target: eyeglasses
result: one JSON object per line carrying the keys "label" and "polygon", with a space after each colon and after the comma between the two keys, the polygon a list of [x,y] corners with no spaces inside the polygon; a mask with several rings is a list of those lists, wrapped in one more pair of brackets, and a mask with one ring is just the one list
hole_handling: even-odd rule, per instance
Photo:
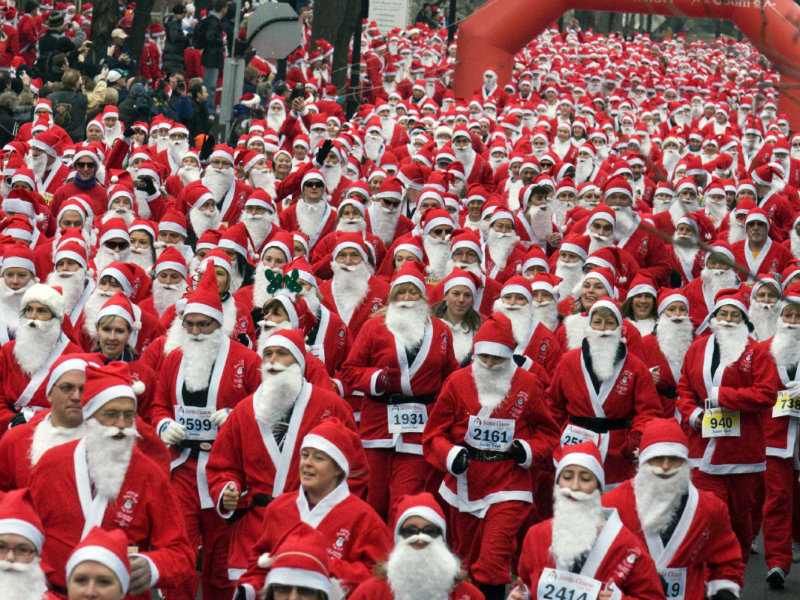
{"label": "eyeglasses", "polygon": [[324,187],[324,182],[323,182],[315,180],[314,181],[310,181],[305,183],[304,187],[316,188],[320,188]]}
{"label": "eyeglasses", "polygon": [[66,384],[67,383],[55,386],[59,391],[65,395],[72,395],[76,391],[78,391],[79,395],[82,395],[85,386],[80,385]]}
{"label": "eyeglasses", "polygon": [[433,538],[441,536],[442,532],[440,528],[434,525],[426,525],[421,528],[412,525],[410,526],[402,527],[399,532],[401,536],[405,539],[415,536],[421,533]]}
{"label": "eyeglasses", "polygon": [[86,169],[93,168],[96,166],[94,162],[79,162],[74,165],[78,168],[82,168]]}
{"label": "eyeglasses", "polygon": [[11,551],[16,556],[14,557],[25,558],[30,557],[36,553],[35,548],[27,545],[10,546],[3,542],[0,542],[0,556],[5,557]]}
{"label": "eyeglasses", "polygon": [[195,330],[202,332],[212,326],[214,321],[211,320],[192,322],[184,320],[183,325],[184,329],[188,332]]}
{"label": "eyeglasses", "polygon": [[112,241],[107,241],[104,245],[108,248],[113,251],[121,251],[127,249],[130,245],[126,242],[122,241],[118,242]]}
{"label": "eyeglasses", "polygon": [[126,423],[132,423],[136,416],[136,411],[125,411],[113,410],[109,410],[105,410],[99,413],[101,418],[104,422],[111,423],[115,422],[122,416]]}

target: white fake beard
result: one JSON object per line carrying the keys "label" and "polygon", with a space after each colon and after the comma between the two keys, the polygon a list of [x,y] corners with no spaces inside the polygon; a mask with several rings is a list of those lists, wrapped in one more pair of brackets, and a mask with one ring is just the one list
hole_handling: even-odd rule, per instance
{"label": "white fake beard", "polygon": [[770,345],[770,351],[778,366],[795,366],[800,360],[800,325],[786,323],[781,319],[778,320],[776,332]]}
{"label": "white fake beard", "polygon": [[673,224],[677,224],[678,220],[684,216],[695,212],[700,208],[697,200],[688,203],[683,201],[682,199],[678,197],[674,201],[670,207],[669,211]]}
{"label": "white fake beard", "polygon": [[507,159],[503,157],[498,158],[492,157],[490,157],[488,162],[493,171],[496,171],[498,167],[505,163]]}
{"label": "white fake beard", "polygon": [[558,308],[556,302],[552,300],[538,302],[534,301],[531,304],[531,309],[535,317],[546,327],[551,331],[555,331],[558,325]]}
{"label": "white fake beard", "polygon": [[247,230],[250,236],[253,240],[254,248],[260,247],[271,230],[272,222],[269,217],[271,216],[267,213],[261,214],[252,214],[245,211],[240,218],[240,222],[244,223]]}
{"label": "white fake beard", "polygon": [[30,461],[31,466],[35,466],[41,457],[47,450],[60,445],[83,437],[85,433],[85,427],[83,423],[73,428],[61,427],[57,427],[53,425],[50,418],[45,418],[37,425],[32,438],[32,442],[30,452]]}
{"label": "white fake beard", "polygon": [[[691,471],[687,460],[680,467],[667,471],[658,466],[654,467],[646,463],[640,464],[633,483],[637,513],[644,533],[660,534],[671,523],[684,495],[688,493]],[[670,478],[661,478],[658,474],[674,473]]]}
{"label": "white fake beard", "polygon": [[366,229],[366,223],[363,218],[351,219],[340,218],[336,227],[336,231],[343,232],[364,232]]}
{"label": "white fake beard", "polygon": [[21,311],[22,313],[21,301],[24,294],[35,282],[32,278],[24,287],[17,290],[11,290],[6,284],[4,280],[0,277],[0,322],[5,323],[12,334],[17,330],[18,324],[21,319]]}
{"label": "white fake beard", "polygon": [[505,268],[507,260],[520,238],[513,233],[500,233],[493,229],[490,229],[487,238],[487,245],[491,259],[500,270]]}
{"label": "white fake beard", "polygon": [[[386,576],[394,598],[398,600],[446,600],[456,585],[457,578],[461,572],[460,560],[447,547],[441,535],[435,538],[420,533],[407,539],[401,539],[390,553],[386,565]],[[424,548],[415,549],[412,545],[421,540],[429,543]]]}
{"label": "white fake beard", "polygon": [[506,359],[501,363],[492,367],[488,367],[475,355],[472,359],[472,377],[477,389],[479,402],[482,407],[492,410],[501,404],[511,389],[511,383],[517,367],[512,359]]}
{"label": "white fake beard", "polygon": [[677,164],[680,160],[681,156],[678,150],[669,149],[665,150],[664,149],[662,163],[665,172],[668,177],[672,174]]}
{"label": "white fake beard", "polygon": [[613,246],[614,244],[613,240],[611,236],[605,236],[595,233],[589,233],[590,243],[588,253],[590,255],[594,252],[599,249]]}
{"label": "white fake beard", "polygon": [[288,415],[289,411],[293,406],[302,388],[303,382],[303,374],[298,363],[294,363],[288,367],[275,363],[270,365],[270,369],[281,371],[276,374],[267,373],[266,365],[262,365],[262,383],[260,392],[254,405],[255,418],[261,423],[269,426],[273,425]]}
{"label": "white fake beard", "polygon": [[670,317],[663,313],[659,317],[655,334],[660,350],[664,356],[671,365],[682,365],[685,354],[693,340],[693,326],[691,321],[688,316],[674,317]]}
{"label": "white fake beard", "polygon": [[370,216],[370,223],[373,234],[379,237],[387,248],[390,246],[394,238],[395,233],[400,214],[400,209],[387,210],[382,204],[376,204]]}
{"label": "white fake beard", "polygon": [[177,315],[176,315],[167,331],[163,352],[163,356],[167,356],[171,351],[177,348],[182,348],[186,343],[189,338],[189,335],[184,328],[182,324],[182,317]]}
{"label": "white fake beard", "polygon": [[222,328],[219,328],[208,334],[188,334],[182,346],[183,357],[182,362],[184,369],[184,381],[186,388],[189,392],[198,392],[208,388],[210,377],[223,336]]}
{"label": "white fake beard", "polygon": [[307,290],[305,288],[300,294],[306,303],[309,309],[313,315],[318,316],[320,313],[319,309],[321,303],[318,290],[313,287]]}
{"label": "white fake beard", "polygon": [[736,362],[744,351],[749,341],[749,332],[746,324],[742,322],[734,325],[730,323],[720,321],[715,318],[710,318],[710,327],[717,340],[720,354],[720,363],[724,368]]}
{"label": "white fake beard", "polygon": [[704,286],[708,289],[710,297],[714,298],[719,291],[724,289],[737,287],[737,280],[735,272],[730,269],[711,269],[705,266],[701,272],[701,277]]}
{"label": "white fake beard", "polygon": [[182,166],[178,169],[177,174],[184,185],[188,185],[188,184],[198,180],[201,178],[201,171],[199,167],[186,165],[188,166]]}
{"label": "white fake beard", "polygon": [[97,340],[97,332],[95,320],[97,313],[101,310],[103,306],[113,295],[113,291],[106,291],[96,288],[90,295],[85,304],[83,309],[84,321],[84,329],[91,339]]}
{"label": "white fake beard", "polygon": [[159,135],[156,139],[155,143],[157,151],[161,152],[168,149],[170,140],[169,140],[168,136],[161,136]]}
{"label": "white fake beard", "polygon": [[[94,419],[90,418],[85,421],[85,432],[86,454],[90,479],[94,485],[97,493],[111,501],[118,496],[125,478],[136,439],[139,435],[134,426],[121,429],[114,426],[104,426]],[[111,438],[122,432],[126,437],[120,441]]]}
{"label": "white fake beard", "polygon": [[602,165],[603,162],[607,159],[609,155],[609,151],[608,146],[595,147],[596,155],[596,159],[598,163]]}
{"label": "white fake beard", "polygon": [[159,316],[162,316],[168,308],[176,303],[182,296],[186,290],[186,284],[185,280],[178,284],[164,284],[157,280],[155,280],[152,285],[153,305]]}
{"label": "white fake beard", "polygon": [[211,229],[215,229],[219,227],[221,223],[221,215],[216,205],[212,211],[204,211],[195,206],[189,211],[189,222],[198,240],[205,231]]}
{"label": "white fake beard", "polygon": [[514,340],[517,345],[521,345],[527,341],[531,328],[533,314],[530,304],[522,305],[510,305],[503,302],[502,298],[498,298],[493,304],[493,311],[502,313],[511,321]]}
{"label": "white fake beard", "polygon": [[581,184],[587,181],[591,175],[595,165],[591,159],[577,159],[575,171],[576,173],[576,183]]}
{"label": "white fake beard", "polygon": [[721,222],[727,214],[728,210],[726,202],[723,200],[720,202],[714,202],[710,201],[705,203],[705,205],[709,215],[715,223]]}
{"label": "white fake beard", "polygon": [[383,141],[382,136],[374,137],[367,135],[364,144],[364,155],[370,160],[377,162],[380,156],[380,153],[383,146]]}
{"label": "white fake beard", "polygon": [[114,251],[103,245],[101,245],[94,259],[95,271],[99,274],[108,266],[113,262],[120,262],[125,263],[129,262],[130,256],[130,247],[123,251]]}
{"label": "white fake beard", "polygon": [[519,193],[523,186],[523,181],[519,178],[512,182],[509,175],[509,179],[506,184],[507,192],[507,198],[508,206],[511,211],[515,211],[520,208]]}
{"label": "white fake beard", "polygon": [[791,147],[793,148],[790,151],[790,157],[796,159],[800,160],[800,148]]}
{"label": "white fake beard", "polygon": [[448,239],[437,238],[427,234],[423,239],[423,244],[428,260],[429,265],[426,270],[430,273],[431,277],[437,280],[442,280],[448,275],[447,266],[449,259],[451,241]]}
{"label": "white fake beard", "polygon": [[48,357],[61,334],[61,321],[55,318],[48,321],[20,318],[16,333],[16,342],[13,349],[14,358],[24,373],[29,376],[45,365]]}
{"label": "white fake beard", "polygon": [[269,128],[275,131],[279,131],[282,124],[286,117],[285,111],[281,111],[276,113],[269,111],[266,117]]}
{"label": "white fake beard", "polygon": [[462,364],[469,357],[472,350],[473,344],[474,332],[462,323],[453,324],[446,320],[445,323],[451,328],[454,353],[457,363]]}
{"label": "white fake beard", "polygon": [[430,313],[429,306],[423,299],[413,301],[395,301],[388,304],[385,320],[386,326],[389,331],[408,351],[413,352],[419,348],[425,335],[426,327],[430,321]]}
{"label": "white fake beard", "polygon": [[771,304],[753,300],[750,305],[748,312],[749,318],[754,327],[754,332],[755,336],[758,341],[764,341],[775,335],[779,316],[777,310],[777,304]]}
{"label": "white fake beard", "polygon": [[189,149],[189,144],[188,140],[170,140],[168,151],[169,154],[175,164],[181,164],[182,161]]}
{"label": "white fake beard", "polygon": [[[150,219],[152,215],[148,202],[148,194],[146,190],[142,190],[136,189],[134,192],[134,199],[138,213],[143,219]],[[130,228],[130,223],[126,223]]]}
{"label": "white fake beard", "polygon": [[0,589],[5,590],[4,595],[15,600],[42,600],[48,588],[46,579],[40,564],[41,559],[37,556],[30,563],[12,562],[0,559]]}
{"label": "white fake beard", "polygon": [[800,258],[800,237],[793,227],[790,231],[790,247],[792,254],[795,258]]}
{"label": "white fake beard", "polygon": [[332,194],[337,188],[341,182],[343,171],[341,164],[327,164],[321,169],[327,192]]}
{"label": "white fake beard", "polygon": [[739,223],[737,219],[732,216],[729,221],[728,243],[732,244],[745,239],[746,237],[746,231],[744,226]]}
{"label": "white fake beard", "polygon": [[[77,270],[72,272],[66,271],[62,272],[52,271],[47,278],[47,284],[51,286],[60,286],[65,303],[65,314],[71,313],[81,295],[84,291],[86,283],[86,272],[82,267]],[[4,319],[1,311],[0,313],[0,320]]]}
{"label": "white fake beard", "polygon": [[296,217],[301,232],[310,237],[315,234],[325,214],[326,202],[322,200],[312,203],[308,202],[304,199],[301,199],[296,205]]}
{"label": "white fake beard", "polygon": [[153,266],[154,262],[151,250],[131,247],[130,263],[137,265],[147,271]]}
{"label": "white fake beard", "polygon": [[592,362],[592,370],[600,381],[605,381],[613,375],[617,351],[621,338],[621,326],[614,330],[606,330],[604,331],[596,330],[587,325],[585,329],[585,334],[589,347],[589,352]]}
{"label": "white fake beard", "polygon": [[269,194],[271,198],[275,198],[277,194],[276,191],[274,174],[270,170],[265,168],[266,169],[252,169],[251,174],[252,186],[256,189],[260,189],[265,191]]}
{"label": "white fake beard", "polygon": [[569,150],[571,149],[572,145],[571,141],[569,138],[563,142],[556,138],[551,145],[551,150],[556,153],[559,158],[563,160]]}
{"label": "white fake beard", "polygon": [[667,212],[670,208],[673,202],[673,199],[661,200],[654,198],[653,203],[653,215],[657,214]]}
{"label": "white fake beard", "polygon": [[627,236],[635,226],[634,214],[631,207],[613,207],[616,221],[614,235],[614,239],[617,241]]}
{"label": "white fake beard", "polygon": [[323,132],[316,130],[311,130],[309,134],[309,145],[312,150],[312,152],[319,146],[327,139],[327,132]]}
{"label": "white fake beard", "polygon": [[209,166],[206,171],[202,179],[203,185],[208,188],[214,198],[218,202],[222,201],[235,181],[235,176],[233,168],[218,168]]}
{"label": "white fake beard", "polygon": [[453,152],[457,161],[461,162],[464,168],[465,173],[469,174],[475,161],[476,152],[473,148],[469,146],[463,149],[454,148]]}
{"label": "white fake beard", "polygon": [[[387,143],[391,141],[393,135],[395,123],[391,117],[380,117],[381,125],[381,130],[382,136]],[[394,81],[389,84],[384,83],[384,90],[389,85],[391,89],[387,89],[388,92],[393,91],[396,85]]]}
{"label": "white fake beard", "polygon": [[[700,249],[698,245],[692,246],[684,246],[679,244],[675,244],[672,246],[678,260],[686,267],[688,272],[691,273],[695,259]],[[697,240],[692,236],[676,236],[676,239],[691,240],[696,244]]]}
{"label": "white fake beard", "polygon": [[599,534],[599,530],[604,522],[599,488],[590,494],[570,490],[566,488],[560,488],[556,485],[554,492],[551,553],[559,564],[571,567],[577,559],[591,550]]}
{"label": "white fake beard", "polygon": [[529,214],[529,222],[536,241],[548,241],[553,232],[552,218],[554,214],[554,210],[551,203],[532,207]]}
{"label": "white fake beard", "polygon": [[470,272],[478,276],[482,279],[484,275],[479,262],[469,263],[458,261],[448,260],[447,265],[447,272],[448,274],[452,272],[454,268],[458,267],[465,271]]}
{"label": "white fake beard", "polygon": [[290,321],[284,321],[280,323],[276,323],[268,320],[262,320],[256,323],[257,331],[257,351],[259,355],[263,355],[263,351],[267,344],[267,340],[271,334],[277,331],[292,329],[292,325]]}
{"label": "white fake beard", "polygon": [[230,283],[230,294],[234,294],[236,292],[240,289],[242,285],[244,280],[244,276],[239,269],[238,262],[234,260],[232,267],[232,271]]}
{"label": "white fake beard", "polygon": [[334,299],[337,305],[346,312],[353,310],[366,296],[369,288],[369,279],[371,274],[365,262],[355,266],[348,267],[332,261],[331,266],[333,273],[332,284],[331,288]]}
{"label": "white fake beard", "polygon": [[112,208],[104,213],[101,219],[101,223],[105,224],[109,220],[112,218],[122,218],[128,228],[136,218],[136,216],[132,209],[122,208]]}
{"label": "white fake beard", "polygon": [[634,319],[633,324],[637,329],[642,336],[652,333],[656,323],[656,319],[652,317],[648,318],[635,320]]}
{"label": "white fake beard", "polygon": [[30,155],[26,157],[25,162],[28,167],[33,171],[34,177],[36,182],[41,183],[42,179],[47,167],[47,154],[42,153],[37,156]]}
{"label": "white fake beard", "polygon": [[123,131],[121,122],[118,120],[115,126],[112,128],[104,127],[104,142],[109,148],[113,147],[114,143],[122,136]]}
{"label": "white fake beard", "polygon": [[559,258],[557,259],[555,275],[563,280],[557,285],[557,290],[560,296],[564,298],[573,295],[573,291],[582,278],[583,272],[583,263],[579,261],[568,263]]}

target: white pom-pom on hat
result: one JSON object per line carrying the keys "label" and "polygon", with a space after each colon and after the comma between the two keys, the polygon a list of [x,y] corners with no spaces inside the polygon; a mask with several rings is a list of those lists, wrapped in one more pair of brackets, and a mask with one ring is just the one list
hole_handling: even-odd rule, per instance
{"label": "white pom-pom on hat", "polygon": [[142,395],[145,391],[146,387],[144,383],[141,381],[136,381],[132,384],[132,388],[134,392],[137,396]]}
{"label": "white pom-pom on hat", "polygon": [[274,558],[269,553],[265,553],[260,555],[258,559],[257,563],[260,568],[265,569],[271,567],[274,562]]}

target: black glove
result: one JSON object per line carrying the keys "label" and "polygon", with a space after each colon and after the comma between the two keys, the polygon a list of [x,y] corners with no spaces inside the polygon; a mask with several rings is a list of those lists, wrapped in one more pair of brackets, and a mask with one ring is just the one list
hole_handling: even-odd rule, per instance
{"label": "black glove", "polygon": [[317,153],[315,158],[315,162],[320,166],[324,165],[325,160],[331,150],[333,146],[333,142],[327,138],[322,144]]}
{"label": "black glove", "polygon": [[245,587],[240,585],[237,589],[234,595],[233,600],[246,600],[247,594],[246,596],[246,591]]}
{"label": "black glove", "polygon": [[514,354],[513,356],[513,360],[518,367],[523,368],[524,368],[528,358],[523,355],[519,354]]}
{"label": "black glove", "polygon": [[9,428],[10,428],[27,423],[27,419],[23,413],[17,413],[11,418]]}
{"label": "black glove", "polygon": [[200,161],[207,161],[213,151],[214,145],[214,139],[211,135],[207,135],[201,147],[201,150],[199,154]]}
{"label": "black glove", "polygon": [[145,191],[147,192],[148,196],[152,196],[157,193],[157,189],[152,178],[148,177],[144,177],[142,178],[145,183]]}
{"label": "black glove", "polygon": [[123,133],[123,137],[127,139],[131,139],[136,131],[132,128],[133,127],[127,126]]}
{"label": "black glove", "polygon": [[712,600],[736,600],[736,595],[729,590],[725,589],[719,591],[713,596]]}
{"label": "black glove", "polygon": [[527,453],[525,448],[519,440],[513,440],[510,448],[510,452],[512,457],[517,464],[521,464],[527,461]]}
{"label": "black glove", "polygon": [[467,450],[463,447],[456,456],[452,464],[451,468],[451,472],[456,475],[463,474],[467,469],[469,465],[469,458]]}

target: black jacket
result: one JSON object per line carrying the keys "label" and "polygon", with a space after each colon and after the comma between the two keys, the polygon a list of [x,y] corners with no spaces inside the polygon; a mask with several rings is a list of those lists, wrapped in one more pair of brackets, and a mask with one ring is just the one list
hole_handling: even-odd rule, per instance
{"label": "black jacket", "polygon": [[194,32],[193,37],[195,47],[202,49],[201,64],[205,67],[222,69],[224,62],[222,24],[218,16],[212,12],[202,20],[198,24]]}
{"label": "black jacket", "polygon": [[86,113],[88,105],[88,99],[83,93],[75,91],[65,90],[60,90],[50,94],[47,98],[52,104],[54,122],[65,130],[70,136],[73,142],[77,143],[85,138],[86,121]]}
{"label": "black jacket", "polygon": [[187,41],[182,29],[181,18],[173,15],[168,18],[165,24],[166,38],[162,60],[163,70],[168,73],[172,71],[182,72],[185,70],[184,55],[184,51],[187,45]]}
{"label": "black jacket", "polygon": [[13,112],[4,105],[0,105],[0,145],[4,146],[13,140],[16,134],[18,127],[18,125],[14,118]]}

